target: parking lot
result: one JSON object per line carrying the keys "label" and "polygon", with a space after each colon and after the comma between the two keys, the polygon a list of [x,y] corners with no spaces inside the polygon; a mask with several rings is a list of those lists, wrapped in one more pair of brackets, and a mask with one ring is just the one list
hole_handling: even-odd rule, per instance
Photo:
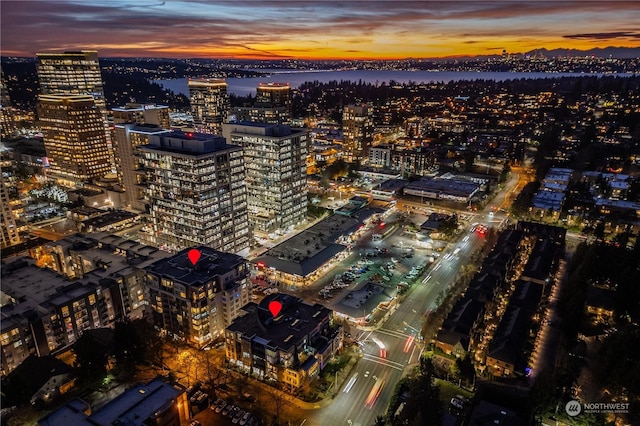
{"label": "parking lot", "polygon": [[[348,256],[335,264],[327,274],[307,288],[294,290],[281,289],[269,291],[280,291],[296,295],[308,301],[320,303],[342,314],[355,318],[365,319],[379,306],[391,301],[399,292],[403,292],[425,275],[429,267],[446,247],[447,243],[440,241],[434,241],[419,233],[411,232],[421,225],[427,218],[426,214],[391,212],[383,221],[371,224],[364,230],[362,238],[354,244]],[[256,303],[264,295],[266,283],[262,283],[254,290]]]}

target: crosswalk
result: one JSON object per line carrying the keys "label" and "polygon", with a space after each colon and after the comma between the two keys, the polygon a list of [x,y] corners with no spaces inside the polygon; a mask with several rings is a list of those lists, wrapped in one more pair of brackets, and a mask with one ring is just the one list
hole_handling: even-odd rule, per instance
{"label": "crosswalk", "polygon": [[403,371],[405,366],[404,364],[399,363],[377,356],[365,353],[363,356],[363,359],[383,365],[392,368],[396,369],[400,371]]}
{"label": "crosswalk", "polygon": [[395,330],[391,330],[383,328],[378,329],[374,332],[379,333],[380,333],[398,338],[403,339],[405,339],[414,335],[411,333],[403,333]]}

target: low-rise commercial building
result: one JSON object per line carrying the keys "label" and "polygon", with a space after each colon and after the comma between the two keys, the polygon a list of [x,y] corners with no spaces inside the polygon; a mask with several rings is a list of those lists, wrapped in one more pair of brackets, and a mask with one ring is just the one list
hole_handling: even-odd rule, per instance
{"label": "low-rise commercial building", "polygon": [[75,399],[38,421],[38,426],[55,426],[63,424],[78,426],[111,425],[144,426],[179,426],[183,424],[190,418],[187,397],[184,387],[174,383],[167,383],[158,378],[146,384],[138,384],[130,388],[93,413],[90,404],[81,399]]}
{"label": "low-rise commercial building", "polygon": [[356,211],[352,211],[351,215],[335,214],[324,219],[313,226],[272,248],[252,261],[255,266],[257,277],[272,284],[289,286],[294,288],[308,286],[320,276],[330,269],[333,262],[346,256],[348,245],[353,243],[359,230],[373,219],[378,217],[382,210],[373,208],[362,208]]}
{"label": "low-rise commercial building", "polygon": [[477,183],[454,178],[450,179],[435,178],[429,177],[424,177],[421,179],[411,183],[404,188],[404,194],[417,196],[432,199],[440,199],[451,200],[456,202],[465,203],[469,202],[474,195],[478,193],[481,186]]}

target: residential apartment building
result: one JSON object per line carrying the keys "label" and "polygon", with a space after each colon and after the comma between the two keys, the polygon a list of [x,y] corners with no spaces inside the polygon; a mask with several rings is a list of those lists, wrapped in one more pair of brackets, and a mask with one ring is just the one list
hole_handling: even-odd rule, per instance
{"label": "residential apartment building", "polygon": [[195,130],[202,133],[217,134],[221,134],[221,124],[226,121],[230,110],[230,103],[227,91],[227,82],[223,79],[189,79],[188,84],[190,101]]}
{"label": "residential apartment building", "polygon": [[118,317],[114,308],[114,296],[118,291],[113,283],[103,281],[92,276],[72,282],[51,270],[36,266],[32,259],[21,258],[2,266],[2,290],[0,294],[0,315],[2,319],[0,333],[0,342],[2,354],[2,373],[7,374],[14,369],[31,354],[42,356],[57,353],[74,343],[86,329],[112,326]]}
{"label": "residential apartment building", "polygon": [[[311,304],[293,296],[282,294],[266,296],[259,304],[251,303],[243,308],[245,314],[235,319],[226,329],[226,355],[229,362],[242,371],[259,378],[268,378],[284,384],[293,389],[298,388],[314,380],[329,361],[343,346],[343,327],[333,322],[333,311],[319,304]],[[275,318],[267,308],[271,301],[279,301],[283,307]]]}
{"label": "residential apartment building", "polygon": [[233,254],[221,252],[205,246],[199,246],[200,257],[195,264],[190,261],[187,253],[192,249],[186,249],[170,257],[158,261],[146,267],[149,298],[154,325],[170,335],[200,347],[223,335],[225,328],[239,315],[241,307],[248,303],[251,289],[248,266],[243,258]]}
{"label": "residential apartment building", "polygon": [[92,96],[88,95],[39,95],[38,114],[43,134],[45,149],[51,165],[50,172],[62,184],[73,187],[93,179],[100,178],[111,171],[111,159],[108,142],[105,134],[103,117]]}
{"label": "residential apartment building", "polygon": [[162,129],[170,129],[170,120],[169,107],[163,105],[130,103],[122,107],[113,108],[111,111],[113,123],[114,125],[131,123],[151,125],[154,125]]}
{"label": "residential apartment building", "polygon": [[138,147],[145,172],[145,198],[149,205],[152,234],[148,237],[154,245],[166,247],[172,251],[195,245],[204,245],[227,252],[237,253],[249,248],[249,229],[247,213],[247,196],[245,184],[245,172],[242,148],[236,145],[229,145],[222,136],[174,131],[169,133],[149,135],[149,144]]}
{"label": "residential apartment building", "polygon": [[[147,205],[144,199],[144,171],[141,166],[140,155],[137,149],[139,146],[148,145],[150,136],[171,133],[171,131],[156,124],[147,124],[135,122],[116,123],[114,127],[116,159],[115,163],[119,181],[122,185],[125,191],[126,201],[130,208],[139,211],[146,211]],[[127,111],[136,115],[128,118],[144,120],[144,116],[137,116],[137,112]],[[164,120],[156,120],[160,123],[167,124]],[[119,118],[124,118],[118,112]],[[158,112],[158,109],[154,109],[153,112]],[[114,119],[114,123],[119,120]]]}
{"label": "residential apartment building", "polygon": [[369,154],[369,149],[373,140],[374,123],[373,122],[373,110],[372,106],[363,104],[364,105],[349,105],[344,107],[343,112],[343,116],[342,129],[344,137],[343,148],[343,158],[348,162],[355,162],[367,159]]}
{"label": "residential apartment building", "polygon": [[223,133],[227,141],[243,147],[246,176],[247,198],[249,220],[256,232],[269,233],[288,230],[306,221],[307,198],[306,181],[307,133],[304,129],[294,129],[285,125],[273,125],[254,123],[232,123],[223,125]]}
{"label": "residential apartment building", "polygon": [[169,255],[155,247],[149,246],[111,234],[103,233],[92,234],[74,234],[57,241],[50,242],[37,251],[35,255],[38,266],[43,266],[51,269],[71,280],[75,280],[93,277],[103,282],[108,282],[119,290],[113,294],[114,308],[117,317],[136,319],[144,317],[148,309],[148,297],[145,285],[145,267]]}

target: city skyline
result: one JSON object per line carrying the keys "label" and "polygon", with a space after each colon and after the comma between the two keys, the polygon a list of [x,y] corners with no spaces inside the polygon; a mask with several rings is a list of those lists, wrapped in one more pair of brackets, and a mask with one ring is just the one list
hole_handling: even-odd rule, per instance
{"label": "city skyline", "polygon": [[181,1],[147,1],[134,4],[121,1],[97,1],[89,3],[69,0],[60,2],[2,1],[2,54],[6,56],[34,56],[36,52],[88,49],[100,51],[100,57],[205,57],[258,59],[289,58],[312,59],[374,59],[427,58],[502,54],[503,49],[510,53],[521,53],[537,49],[573,48],[585,50],[612,46],[640,47],[640,35],[636,23],[640,17],[640,9],[632,2],[514,2],[508,1],[476,2],[436,2],[410,1],[389,3],[376,1],[326,2],[310,1],[291,3],[273,1],[223,2]]}

